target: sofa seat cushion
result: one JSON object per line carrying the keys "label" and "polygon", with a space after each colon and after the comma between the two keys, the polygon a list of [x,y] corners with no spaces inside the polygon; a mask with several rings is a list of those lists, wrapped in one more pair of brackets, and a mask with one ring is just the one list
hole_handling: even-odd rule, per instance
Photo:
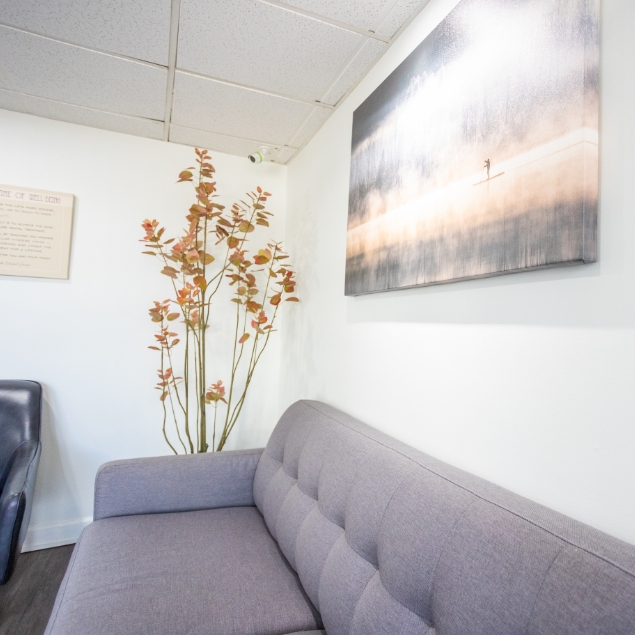
{"label": "sofa seat cushion", "polygon": [[47,635],[278,635],[302,631],[311,631],[322,627],[319,615],[306,596],[297,577],[268,531],[261,515],[255,507],[235,507],[198,511],[116,517],[98,520],[86,528],[77,544],[47,629]]}

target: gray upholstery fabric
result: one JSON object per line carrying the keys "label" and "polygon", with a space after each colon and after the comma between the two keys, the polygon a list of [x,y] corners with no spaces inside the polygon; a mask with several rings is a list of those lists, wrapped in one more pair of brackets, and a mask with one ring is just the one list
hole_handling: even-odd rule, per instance
{"label": "gray upholstery fabric", "polygon": [[304,401],[292,405],[281,418],[259,462],[254,483],[254,500],[289,563],[295,568],[309,598],[320,611],[328,635],[635,635],[635,546],[629,545],[408,447],[322,403]]}
{"label": "gray upholstery fabric", "polygon": [[276,635],[315,630],[323,625],[304,593],[296,575],[285,560],[266,528],[261,515],[255,507],[235,507],[213,510],[107,518],[92,523],[83,533],[76,547],[45,635]]}
{"label": "gray upholstery fabric", "polygon": [[262,450],[247,450],[216,453],[146,458],[116,461],[104,464],[96,476],[94,520],[117,516],[253,505],[253,483],[254,475]]}
{"label": "gray upholstery fabric", "polygon": [[45,635],[505,635],[635,635],[635,548],[408,447],[320,402],[297,402],[283,415],[264,451],[126,461],[106,465],[97,476],[95,522],[81,535]]}

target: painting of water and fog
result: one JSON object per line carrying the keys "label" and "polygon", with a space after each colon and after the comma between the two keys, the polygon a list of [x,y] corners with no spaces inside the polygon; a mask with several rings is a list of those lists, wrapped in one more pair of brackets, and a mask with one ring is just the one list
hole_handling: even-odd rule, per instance
{"label": "painting of water and fog", "polygon": [[598,189],[599,0],[463,0],[354,113],[347,245],[346,294],[351,295],[521,271],[532,268],[596,261]]}

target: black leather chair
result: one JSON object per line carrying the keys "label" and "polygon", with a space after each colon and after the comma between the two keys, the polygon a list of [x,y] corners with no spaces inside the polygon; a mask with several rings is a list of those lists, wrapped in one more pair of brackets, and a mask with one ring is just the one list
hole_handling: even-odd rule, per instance
{"label": "black leather chair", "polygon": [[41,424],[42,389],[40,384],[32,381],[0,380],[0,585],[7,583],[13,572],[24,541],[30,518],[36,476],[41,450],[40,436]]}

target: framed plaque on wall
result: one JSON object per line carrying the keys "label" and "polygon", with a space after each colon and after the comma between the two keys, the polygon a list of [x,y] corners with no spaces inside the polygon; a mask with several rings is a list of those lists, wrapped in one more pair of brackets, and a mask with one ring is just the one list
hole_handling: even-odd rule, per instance
{"label": "framed plaque on wall", "polygon": [[74,196],[70,194],[5,185],[0,185],[0,275],[68,279]]}

